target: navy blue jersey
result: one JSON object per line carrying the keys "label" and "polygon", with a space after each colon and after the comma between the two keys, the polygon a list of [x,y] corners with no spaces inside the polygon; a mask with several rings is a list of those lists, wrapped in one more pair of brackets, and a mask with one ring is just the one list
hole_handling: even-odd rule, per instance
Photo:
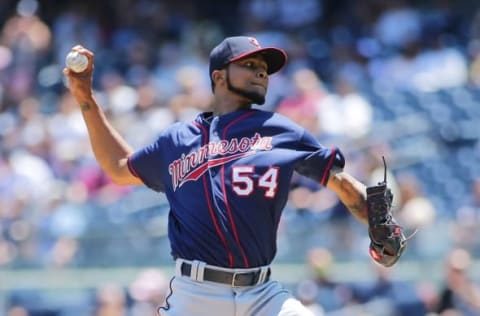
{"label": "navy blue jersey", "polygon": [[251,109],[234,112],[212,118],[210,113],[202,113],[191,123],[177,123],[166,129],[154,143],[135,153],[129,158],[129,167],[132,173],[140,178],[151,189],[164,192],[170,204],[169,221],[169,234],[172,256],[191,260],[200,260],[212,265],[235,268],[246,268],[270,264],[275,257],[277,229],[282,210],[287,201],[292,173],[296,171],[325,185],[332,167],[343,168],[344,158],[337,148],[325,148],[303,128],[279,114]]}

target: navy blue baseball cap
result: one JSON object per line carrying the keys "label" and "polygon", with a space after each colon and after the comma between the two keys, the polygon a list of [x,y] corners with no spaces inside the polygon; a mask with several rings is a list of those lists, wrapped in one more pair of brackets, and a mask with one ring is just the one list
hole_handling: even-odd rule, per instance
{"label": "navy blue baseball cap", "polygon": [[261,47],[260,43],[255,38],[246,36],[237,36],[233,37],[227,37],[210,52],[210,59],[209,72],[211,76],[213,71],[225,68],[229,63],[260,53],[264,58],[268,67],[267,72],[269,75],[274,73],[281,69],[285,64],[287,60],[287,55],[285,51],[279,48],[273,47]]}

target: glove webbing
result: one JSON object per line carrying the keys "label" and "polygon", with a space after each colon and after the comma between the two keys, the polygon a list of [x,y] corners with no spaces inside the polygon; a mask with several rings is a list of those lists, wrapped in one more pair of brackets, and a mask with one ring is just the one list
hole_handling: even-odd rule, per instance
{"label": "glove webbing", "polygon": [[382,224],[391,221],[391,214],[390,210],[392,202],[393,197],[390,191],[387,187],[385,182],[379,183],[379,185],[367,188],[368,204],[369,215],[368,217],[370,226],[374,226],[380,224]]}

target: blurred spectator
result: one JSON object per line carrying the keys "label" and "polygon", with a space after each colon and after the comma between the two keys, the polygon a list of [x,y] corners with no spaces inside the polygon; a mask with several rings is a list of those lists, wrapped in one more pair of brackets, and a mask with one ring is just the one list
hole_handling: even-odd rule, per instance
{"label": "blurred spectator", "polygon": [[479,87],[480,87],[480,41],[479,39],[478,44],[476,42],[475,46],[479,46],[472,49],[473,58],[469,68],[469,77],[470,81],[474,86]]}
{"label": "blurred spectator", "polygon": [[320,131],[319,126],[320,124],[318,114],[320,111],[321,104],[327,94],[319,76],[312,70],[306,68],[302,68],[295,71],[292,75],[292,79],[294,91],[291,95],[283,99],[279,104],[276,110],[277,112],[286,116],[295,122],[299,124],[309,131],[314,135],[318,135]]}
{"label": "blurred spectator", "polygon": [[184,66],[179,68],[175,75],[175,79],[180,90],[179,91],[176,96],[172,97],[168,105],[175,117],[177,121],[188,121],[193,119],[199,112],[206,111],[210,108],[210,104],[212,101],[211,93],[208,91],[206,83],[203,81],[201,70],[197,68],[188,66]]}
{"label": "blurred spectator", "polygon": [[445,40],[444,33],[446,27],[440,22],[423,25],[420,14],[417,9],[406,6],[405,0],[392,1],[400,7],[391,10],[387,10],[379,21],[378,28],[379,38],[387,45],[395,48],[390,54],[373,58],[369,63],[370,75],[377,84],[396,88],[429,92],[441,89],[461,86],[468,81],[468,63],[466,58],[457,47]]}
{"label": "blurred spectator", "polygon": [[1,31],[1,43],[9,48],[5,51],[10,57],[4,62],[8,63],[2,68],[6,71],[3,75],[0,71],[1,80],[5,85],[5,104],[8,105],[0,108],[5,108],[19,102],[28,97],[35,90],[36,84],[35,80],[38,67],[46,56],[51,48],[51,41],[52,37],[50,27],[43,21],[35,15],[38,4],[35,6],[21,6],[19,2],[17,13],[6,20]]}
{"label": "blurred spectator", "polygon": [[76,2],[62,10],[55,16],[50,27],[53,39],[52,46],[57,62],[63,65],[64,59],[70,48],[78,44],[86,45],[95,49],[99,46],[102,38],[100,26],[96,18],[95,12],[102,12],[100,11],[92,10],[88,8],[88,4],[80,2]]}
{"label": "blurred spectator", "polygon": [[[449,47],[438,30],[427,30],[429,33],[425,35],[428,39],[426,48],[415,57],[416,70],[411,79],[413,87],[417,90],[429,92],[461,86],[467,83],[468,79],[468,65],[465,56],[455,47]],[[442,64],[442,68],[437,66]]]}
{"label": "blurred spectator", "polygon": [[430,281],[419,281],[416,286],[416,291],[419,299],[424,307],[425,312],[429,315],[431,314],[433,316],[439,301],[439,295],[438,286],[434,282]]}
{"label": "blurred spectator", "polygon": [[469,74],[470,80],[476,87],[480,86],[480,10],[476,8],[476,10],[471,21],[469,33],[469,40],[467,44],[469,57],[471,58],[471,62],[469,70]]}
{"label": "blurred spectator", "polygon": [[459,208],[455,210],[455,219],[454,228],[452,235],[457,246],[476,254],[480,253],[480,244],[477,237],[477,233],[480,225],[480,177],[477,177],[471,184],[470,194],[468,195],[469,199],[463,202],[463,203]]}
{"label": "blurred spectator", "polygon": [[396,216],[405,228],[410,229],[423,228],[434,223],[436,213],[435,209],[429,198],[425,195],[421,186],[421,182],[416,175],[409,173],[401,173],[397,175],[400,194],[398,209]]}
{"label": "blurred spectator", "polygon": [[373,112],[372,107],[368,100],[360,94],[351,78],[344,76],[338,76],[334,83],[334,89],[335,93],[331,93],[323,99],[318,109],[319,123],[321,134],[325,134],[332,137],[338,137],[356,140],[366,137],[371,130],[371,126],[373,117]]}
{"label": "blurred spectator", "polygon": [[387,268],[372,262],[373,275],[369,281],[362,282],[358,282],[352,285],[352,296],[353,300],[362,306],[364,311],[372,315],[384,316],[391,315],[416,315],[421,316],[425,315],[425,309],[422,302],[418,296],[415,288],[411,283],[401,280],[397,280],[392,276],[393,272],[391,268]]}
{"label": "blurred spectator", "polygon": [[325,316],[324,308],[317,302],[317,298],[319,294],[319,290],[317,285],[314,281],[309,279],[299,282],[296,288],[296,295],[303,305],[315,315],[313,316]]}
{"label": "blurred spectator", "polygon": [[309,0],[299,0],[294,3],[287,0],[275,0],[271,1],[265,0],[249,0],[247,6],[249,15],[250,15],[272,27],[283,29],[299,29],[303,27],[306,27],[316,22],[322,13],[321,8],[321,1]]}
{"label": "blurred spectator", "polygon": [[96,310],[94,316],[127,316],[128,311],[127,307],[126,296],[125,292],[122,287],[114,284],[106,284],[99,288],[96,292]]}
{"label": "blurred spectator", "polygon": [[18,306],[14,306],[8,309],[6,316],[30,316],[30,314],[25,308]]}
{"label": "blurred spectator", "polygon": [[405,44],[420,39],[421,33],[421,17],[419,12],[416,8],[409,6],[408,1],[402,0],[392,0],[394,1],[383,2],[385,7],[379,17],[375,26],[375,33],[381,42],[388,47],[398,49],[404,47]]}
{"label": "blurred spectator", "polygon": [[168,281],[165,276],[160,270],[152,269],[146,269],[140,273],[134,281],[129,285],[129,294],[133,301],[131,308],[131,316],[157,316],[157,307],[163,306],[169,287]]}
{"label": "blurred spectator", "polygon": [[437,216],[437,212],[430,198],[424,194],[421,181],[417,176],[411,173],[401,173],[397,175],[401,199],[400,197],[395,216],[398,221],[406,230],[407,236],[415,233],[414,237],[408,241],[408,245],[411,255],[418,257],[429,258],[437,256],[444,249],[445,244],[432,243],[432,241],[438,238],[436,232],[428,228],[434,225]]}
{"label": "blurred spectator", "polygon": [[467,316],[480,315],[480,287],[472,281],[468,275],[469,270],[471,266],[471,257],[469,253],[463,249],[457,248],[451,251],[446,258],[445,267],[446,279],[440,294],[440,301],[436,311],[442,315],[450,315],[450,313],[455,312],[461,315]]}
{"label": "blurred spectator", "polygon": [[308,270],[310,278],[299,283],[297,287],[297,295],[301,301],[305,303],[311,310],[316,311],[317,315],[323,315],[322,312],[328,313],[341,308],[351,302],[351,294],[350,290],[347,286],[335,281],[331,277],[331,270],[335,263],[332,253],[327,248],[312,248],[307,254],[307,260]]}

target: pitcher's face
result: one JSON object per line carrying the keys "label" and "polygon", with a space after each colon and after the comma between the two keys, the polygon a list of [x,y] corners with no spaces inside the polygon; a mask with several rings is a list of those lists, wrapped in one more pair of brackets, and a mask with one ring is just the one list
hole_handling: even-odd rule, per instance
{"label": "pitcher's face", "polygon": [[238,60],[229,64],[226,69],[226,74],[227,86],[229,90],[244,97],[249,99],[253,103],[260,105],[265,104],[265,97],[267,92],[269,79],[267,72],[268,68],[267,64],[261,55],[256,55],[250,56],[247,58]]}

